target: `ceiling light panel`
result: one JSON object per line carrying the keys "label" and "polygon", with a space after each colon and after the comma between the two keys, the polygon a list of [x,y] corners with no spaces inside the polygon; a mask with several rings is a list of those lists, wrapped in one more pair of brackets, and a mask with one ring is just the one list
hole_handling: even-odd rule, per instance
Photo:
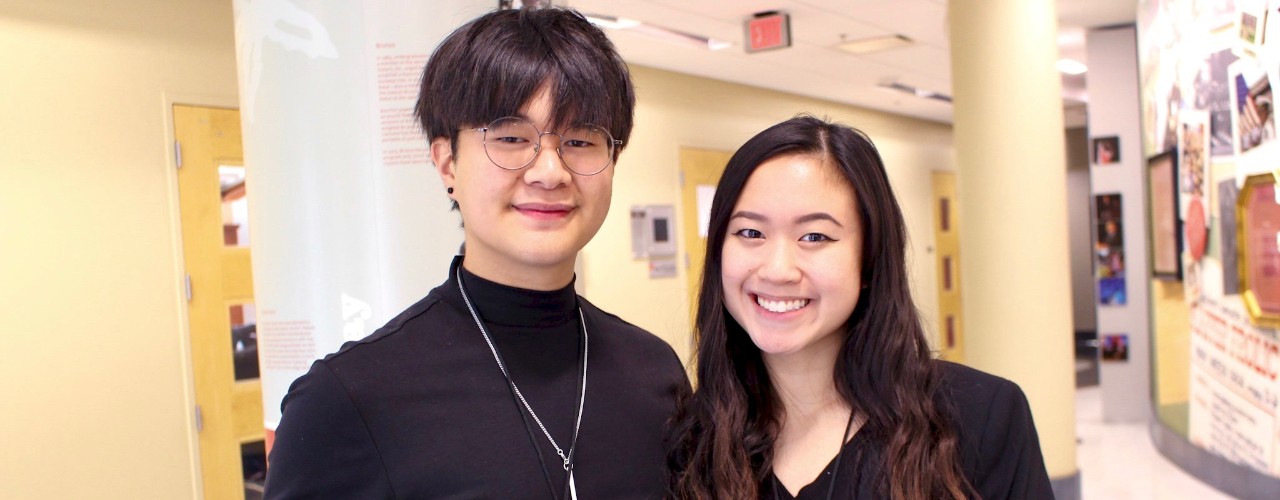
{"label": "ceiling light panel", "polygon": [[[735,16],[709,16],[678,6],[673,7],[662,2],[652,1],[579,0],[565,3],[570,7],[582,12],[629,19],[711,39],[741,42],[742,30],[741,19]],[[701,2],[690,2],[690,6]]]}
{"label": "ceiling light panel", "polygon": [[1088,69],[1086,65],[1078,61],[1071,59],[1064,58],[1057,60],[1056,67],[1059,72],[1070,75],[1080,75],[1086,73]]}
{"label": "ceiling light panel", "polygon": [[912,40],[905,36],[896,34],[891,35],[857,39],[847,39],[837,44],[836,47],[841,50],[856,55],[866,55],[896,49],[907,47],[913,44]]}

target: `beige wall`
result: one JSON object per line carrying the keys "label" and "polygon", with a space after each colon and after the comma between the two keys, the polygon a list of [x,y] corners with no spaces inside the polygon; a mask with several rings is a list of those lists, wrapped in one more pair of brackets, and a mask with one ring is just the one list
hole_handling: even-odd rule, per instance
{"label": "beige wall", "polygon": [[0,293],[5,329],[0,335],[0,457],[0,496],[11,498],[192,498],[197,488],[185,332],[178,286],[180,258],[176,235],[175,190],[167,140],[166,96],[205,103],[235,103],[236,90],[231,2],[224,0],[115,0],[92,2],[68,0],[0,0]]}
{"label": "beige wall", "polygon": [[[617,166],[612,209],[598,236],[590,243],[584,252],[586,296],[598,305],[668,340],[688,363],[690,336],[687,283],[682,264],[678,278],[649,279],[647,261],[631,259],[629,209],[631,205],[670,204],[682,211],[678,178],[678,151],[681,146],[732,151],[758,131],[803,111],[852,125],[865,131],[879,147],[904,212],[911,240],[908,256],[916,300],[930,334],[936,332],[936,294],[930,171],[954,169],[952,135],[949,125],[916,120],[824,101],[641,67],[632,67],[638,94],[637,122],[632,137]],[[683,255],[686,241],[678,237],[679,253]],[[885,93],[886,100],[899,98]]]}

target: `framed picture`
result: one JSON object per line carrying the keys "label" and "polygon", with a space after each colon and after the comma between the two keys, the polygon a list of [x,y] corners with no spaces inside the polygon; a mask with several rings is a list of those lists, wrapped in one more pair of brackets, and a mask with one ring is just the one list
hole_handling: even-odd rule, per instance
{"label": "framed picture", "polygon": [[1280,266],[1276,266],[1280,259],[1280,205],[1277,201],[1276,176],[1272,173],[1247,176],[1239,194],[1237,204],[1237,242],[1242,298],[1251,320],[1255,325],[1273,328],[1280,327]]}
{"label": "framed picture", "polygon": [[1266,17],[1267,13],[1265,9],[1260,10],[1242,9],[1238,12],[1237,25],[1237,32],[1240,39],[1246,48],[1251,48],[1261,45],[1264,41]]}
{"label": "framed picture", "polygon": [[1226,296],[1240,293],[1240,275],[1238,262],[1239,254],[1237,249],[1238,227],[1236,220],[1237,210],[1237,203],[1239,191],[1234,179],[1228,179],[1219,182],[1217,199],[1219,220],[1217,235],[1217,239],[1221,247],[1220,255],[1222,272],[1223,292]]}
{"label": "framed picture", "polygon": [[1178,130],[1178,141],[1180,218],[1186,221],[1190,218],[1189,210],[1195,204],[1199,210],[1199,220],[1205,221],[1205,228],[1210,220],[1208,207],[1210,182],[1207,177],[1209,173],[1210,123],[1209,112],[1185,110],[1180,115],[1180,124]]}
{"label": "framed picture", "polygon": [[1118,164],[1120,161],[1119,136],[1102,137],[1094,138],[1092,142],[1093,159],[1093,163],[1097,165],[1105,165]]}
{"label": "framed picture", "polygon": [[1207,55],[1204,61],[1199,64],[1199,69],[1194,79],[1195,100],[1208,112],[1210,125],[1210,146],[1211,156],[1217,158],[1235,156],[1232,121],[1232,113],[1229,70],[1230,66],[1238,60],[1238,56],[1228,47],[1219,48]]}
{"label": "framed picture", "polygon": [[1272,91],[1267,71],[1252,59],[1242,59],[1230,65],[1228,89],[1231,97],[1231,111],[1234,135],[1235,152],[1238,156],[1276,138],[1276,133]]}
{"label": "framed picture", "polygon": [[1129,338],[1127,334],[1105,334],[1102,336],[1101,357],[1103,361],[1112,362],[1127,362],[1129,358]]}
{"label": "framed picture", "polygon": [[1126,305],[1124,239],[1121,194],[1100,194],[1095,196],[1095,225],[1096,229],[1094,270],[1098,285],[1097,301],[1099,305]]}
{"label": "framed picture", "polygon": [[1153,278],[1181,281],[1181,273],[1180,256],[1182,251],[1181,230],[1181,222],[1178,216],[1179,209],[1176,150],[1170,150],[1147,159],[1147,168],[1151,219],[1149,227],[1151,246],[1151,267]]}

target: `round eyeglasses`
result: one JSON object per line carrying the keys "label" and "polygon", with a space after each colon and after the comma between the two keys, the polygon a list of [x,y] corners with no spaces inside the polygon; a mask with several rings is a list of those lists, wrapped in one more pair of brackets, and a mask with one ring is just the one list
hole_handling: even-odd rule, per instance
{"label": "round eyeglasses", "polygon": [[588,124],[574,126],[561,133],[543,132],[528,120],[520,117],[504,117],[493,121],[488,126],[472,129],[483,133],[483,143],[486,154],[493,164],[505,170],[519,170],[531,164],[541,151],[541,140],[544,135],[558,136],[559,141],[556,151],[567,169],[579,175],[588,176],[600,173],[612,163],[615,148],[624,142],[615,140],[607,130],[599,126]]}

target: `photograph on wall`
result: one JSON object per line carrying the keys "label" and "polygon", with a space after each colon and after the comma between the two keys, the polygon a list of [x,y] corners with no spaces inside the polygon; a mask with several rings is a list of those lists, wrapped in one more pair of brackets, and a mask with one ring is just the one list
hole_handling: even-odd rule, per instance
{"label": "photograph on wall", "polygon": [[1232,295],[1240,293],[1240,279],[1238,263],[1238,256],[1236,243],[1237,231],[1236,219],[1238,190],[1234,178],[1218,182],[1218,222],[1217,236],[1220,247],[1219,257],[1221,262],[1223,295]]}
{"label": "photograph on wall", "polygon": [[1238,199],[1239,211],[1237,215],[1241,230],[1238,235],[1237,247],[1242,249],[1241,256],[1242,298],[1252,322],[1256,325],[1274,328],[1280,326],[1280,244],[1280,204],[1277,200],[1277,188],[1275,175],[1268,173],[1247,177]]}
{"label": "photograph on wall", "polygon": [[1256,52],[1265,41],[1265,27],[1267,20],[1266,0],[1248,0],[1240,2],[1237,16],[1236,31],[1243,48],[1247,51]]}
{"label": "photograph on wall", "polygon": [[1101,357],[1102,361],[1111,362],[1127,362],[1129,357],[1129,338],[1127,334],[1103,334],[1101,341]]}
{"label": "photograph on wall", "polygon": [[1180,210],[1179,215],[1184,221],[1190,218],[1189,211],[1192,206],[1200,211],[1196,215],[1204,227],[1208,227],[1209,216],[1208,207],[1209,192],[1207,176],[1209,172],[1208,152],[1209,144],[1209,117],[1207,112],[1184,110],[1180,116],[1180,125],[1178,131],[1179,150],[1177,156],[1179,164],[1178,170]]}
{"label": "photograph on wall", "polygon": [[1244,59],[1232,65],[1230,71],[1230,86],[1235,145],[1237,154],[1245,153],[1275,138],[1276,134],[1274,115],[1272,89],[1267,72],[1252,60]]}
{"label": "photograph on wall", "polygon": [[[1142,128],[1142,151],[1163,151],[1173,146],[1176,140],[1176,116],[1183,102],[1178,85],[1180,74],[1174,64],[1163,64],[1167,43],[1178,38],[1178,23],[1159,23],[1160,31],[1139,32],[1138,58],[1141,99],[1137,100],[1142,108],[1143,123],[1148,125]],[[1163,4],[1148,4],[1146,9],[1138,9],[1138,19],[1169,16]]]}
{"label": "photograph on wall", "polygon": [[1094,138],[1092,142],[1093,159],[1093,163],[1097,165],[1107,165],[1118,164],[1120,161],[1119,136],[1110,136]]}
{"label": "photograph on wall", "polygon": [[1214,157],[1224,157],[1233,155],[1231,96],[1228,86],[1229,78],[1228,68],[1239,59],[1228,46],[1210,53],[1200,65],[1194,81],[1194,108],[1208,111],[1210,126],[1210,154]]}
{"label": "photograph on wall", "polygon": [[1181,223],[1178,217],[1178,205],[1176,157],[1176,150],[1171,150],[1151,157],[1147,163],[1151,222],[1150,226],[1151,260],[1152,276],[1158,279],[1181,280],[1180,256],[1181,252]]}
{"label": "photograph on wall", "polygon": [[1121,194],[1103,194],[1095,196],[1096,237],[1095,248],[1095,273],[1098,284],[1097,298],[1099,305],[1125,305],[1127,302],[1125,280],[1125,270],[1124,239],[1122,223]]}

